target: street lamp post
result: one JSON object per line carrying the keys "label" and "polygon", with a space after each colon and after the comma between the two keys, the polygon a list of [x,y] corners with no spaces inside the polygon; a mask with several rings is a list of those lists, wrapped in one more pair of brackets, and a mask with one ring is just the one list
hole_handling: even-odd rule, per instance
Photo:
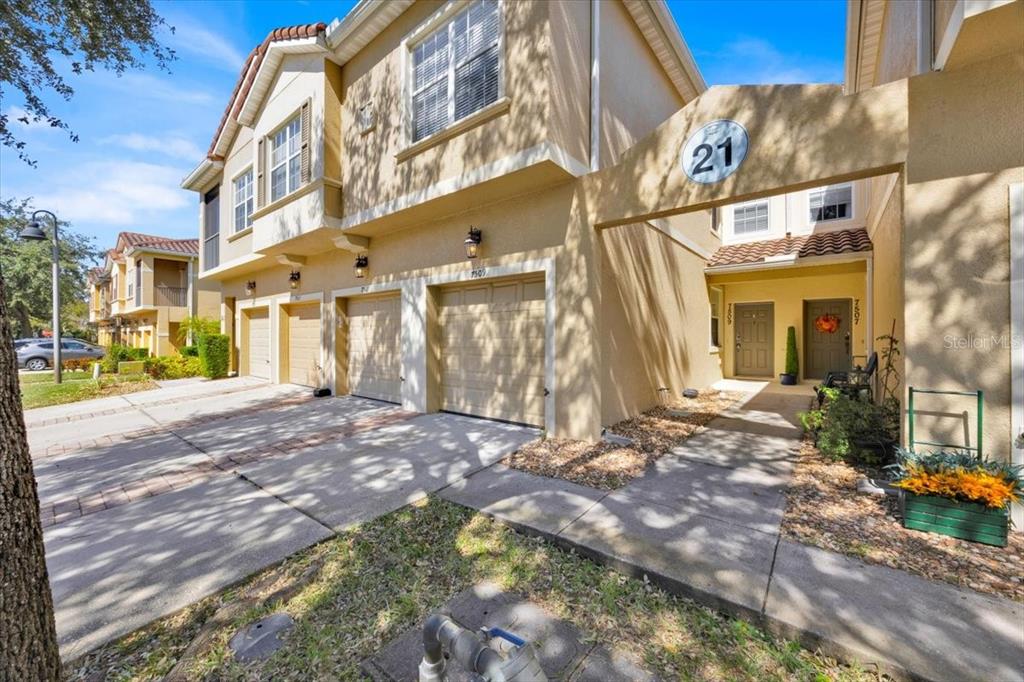
{"label": "street lamp post", "polygon": [[53,366],[55,383],[62,384],[61,334],[60,327],[60,269],[59,234],[57,217],[51,212],[44,210],[37,210],[32,215],[32,221],[20,232],[19,238],[30,241],[44,241],[48,239],[37,216],[41,214],[48,216],[52,223],[52,282],[53,316],[52,320]]}

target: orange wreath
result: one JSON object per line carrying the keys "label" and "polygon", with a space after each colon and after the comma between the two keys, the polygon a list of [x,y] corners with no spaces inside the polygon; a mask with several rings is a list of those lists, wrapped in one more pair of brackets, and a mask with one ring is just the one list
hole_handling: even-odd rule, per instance
{"label": "orange wreath", "polygon": [[829,314],[825,314],[818,317],[814,320],[815,329],[820,333],[825,333],[832,334],[838,331],[840,323],[840,320],[837,316]]}

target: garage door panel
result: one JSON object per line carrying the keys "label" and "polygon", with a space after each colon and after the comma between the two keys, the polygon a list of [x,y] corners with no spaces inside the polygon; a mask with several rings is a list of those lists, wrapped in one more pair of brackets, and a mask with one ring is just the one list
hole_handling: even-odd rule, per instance
{"label": "garage door panel", "polygon": [[270,348],[270,330],[269,309],[264,308],[250,311],[248,315],[248,371],[249,375],[269,380],[271,375]]}
{"label": "garage door panel", "polygon": [[544,424],[544,396],[545,368],[544,359],[545,327],[544,282],[531,280],[476,284],[442,291],[439,315],[441,350],[440,367],[442,410],[538,425]]}
{"label": "garage door panel", "polygon": [[394,402],[401,402],[400,302],[398,295],[385,298],[349,299],[348,305],[349,363],[348,373],[350,394]]}
{"label": "garage door panel", "polygon": [[321,323],[319,303],[296,306],[291,306],[288,311],[288,378],[291,383],[309,386],[315,386],[320,383],[319,368],[321,353]]}

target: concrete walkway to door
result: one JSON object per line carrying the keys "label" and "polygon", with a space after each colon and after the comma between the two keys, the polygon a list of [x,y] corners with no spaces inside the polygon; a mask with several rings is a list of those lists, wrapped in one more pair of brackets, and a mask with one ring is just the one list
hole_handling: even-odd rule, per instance
{"label": "concrete walkway to door", "polygon": [[751,619],[776,632],[830,653],[935,680],[1018,680],[1024,667],[1024,610],[1020,604],[976,593],[786,540],[779,531],[801,432],[796,414],[810,405],[809,387],[785,388],[758,382],[727,381],[721,388],[747,391],[746,399],[654,464],[642,477],[611,493],[493,465],[440,492],[443,498],[477,509],[525,531],[536,533],[626,573],[646,576],[666,589]]}

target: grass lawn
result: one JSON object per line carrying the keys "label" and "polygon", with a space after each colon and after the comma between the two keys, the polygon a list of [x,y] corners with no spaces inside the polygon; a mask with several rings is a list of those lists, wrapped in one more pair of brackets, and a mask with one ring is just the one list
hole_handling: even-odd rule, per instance
{"label": "grass lawn", "polygon": [[53,376],[51,372],[20,374],[19,378],[21,387],[23,407],[28,409],[146,390],[156,388],[157,384],[147,374],[113,375],[101,375],[98,382],[93,380],[90,371],[65,371],[62,377],[63,381],[60,385],[53,383]]}
{"label": "grass lawn", "polygon": [[[483,579],[524,595],[612,649],[629,652],[663,679],[738,680],[877,680],[876,674],[839,664],[790,642],[777,640],[744,621],[728,617],[662,591],[641,580],[628,578],[541,540],[529,538],[474,512],[432,497],[312,547],[227,592],[206,599],[69,664],[64,671],[68,679],[156,680],[174,668],[191,640],[202,630],[210,639],[182,663],[187,679],[360,679],[359,663],[400,633],[416,625],[455,594]],[[283,648],[267,661],[243,667],[232,659],[225,643],[238,628],[275,611],[286,611],[297,621]]]}

